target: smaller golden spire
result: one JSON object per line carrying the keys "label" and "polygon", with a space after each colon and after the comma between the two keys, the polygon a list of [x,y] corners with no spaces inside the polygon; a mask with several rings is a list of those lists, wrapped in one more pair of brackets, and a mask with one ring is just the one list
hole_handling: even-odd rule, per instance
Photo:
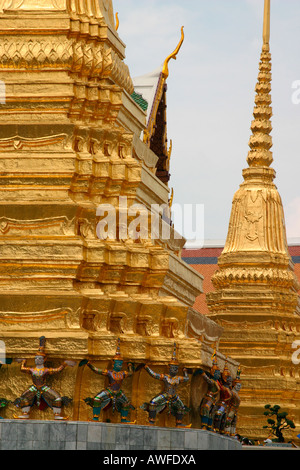
{"label": "smaller golden spire", "polygon": [[177,55],[183,43],[184,39],[184,28],[182,25],[181,32],[181,38],[176,48],[166,59],[163,66],[162,73],[163,77],[166,79],[169,75],[169,71],[168,66],[169,61],[173,58],[175,60],[176,60]]}

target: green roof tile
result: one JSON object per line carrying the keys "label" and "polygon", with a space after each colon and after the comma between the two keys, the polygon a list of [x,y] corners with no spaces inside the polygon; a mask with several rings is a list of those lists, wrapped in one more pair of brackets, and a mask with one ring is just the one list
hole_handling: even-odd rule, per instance
{"label": "green roof tile", "polygon": [[139,94],[135,92],[134,91],[131,95],[131,96],[136,103],[145,111],[148,109],[148,102]]}

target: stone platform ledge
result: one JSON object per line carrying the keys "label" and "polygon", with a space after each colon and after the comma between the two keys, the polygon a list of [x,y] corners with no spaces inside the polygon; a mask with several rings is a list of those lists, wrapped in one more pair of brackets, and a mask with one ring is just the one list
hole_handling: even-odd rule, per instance
{"label": "stone platform ledge", "polygon": [[125,450],[129,451],[136,450],[184,450],[188,451],[197,450],[241,450],[242,446],[237,440],[208,431],[196,429],[183,429],[154,427],[137,425],[104,423],[65,421],[46,421],[30,420],[26,421],[18,420],[0,419],[0,450]]}

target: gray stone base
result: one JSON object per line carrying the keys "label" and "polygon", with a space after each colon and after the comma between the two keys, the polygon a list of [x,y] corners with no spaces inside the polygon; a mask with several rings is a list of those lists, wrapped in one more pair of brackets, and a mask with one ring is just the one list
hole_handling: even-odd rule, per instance
{"label": "gray stone base", "polygon": [[159,450],[164,451],[169,450],[174,451],[183,450],[187,451],[200,450],[241,450],[241,444],[236,440],[207,431],[195,429],[187,429],[165,428],[123,424],[113,424],[88,422],[54,421],[39,421],[31,420],[27,421],[0,419],[0,450],[113,450],[122,451],[143,450],[152,451]]}

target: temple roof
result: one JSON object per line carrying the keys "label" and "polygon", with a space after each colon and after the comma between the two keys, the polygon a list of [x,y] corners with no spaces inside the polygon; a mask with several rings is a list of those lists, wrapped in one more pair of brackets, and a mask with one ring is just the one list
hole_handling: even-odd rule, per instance
{"label": "temple roof", "polygon": [[167,184],[170,178],[169,167],[170,159],[172,148],[172,144],[168,148],[167,129],[167,115],[166,110],[167,106],[166,99],[167,86],[166,81],[169,75],[169,70],[168,65],[171,59],[175,59],[179,51],[184,40],[184,34],[182,26],[180,40],[176,48],[165,60],[160,66],[153,71],[132,79],[134,92],[131,96],[147,114],[146,121],[146,125],[143,134],[143,142],[157,155],[158,159],[156,170],[156,175],[163,183]]}
{"label": "temple roof", "polygon": [[147,112],[147,127],[149,123],[150,116],[153,111],[154,106],[156,98],[158,98],[159,85],[162,77],[163,64],[153,71],[144,75],[134,78],[133,77],[133,82],[135,93],[142,96],[143,99],[148,103]]}
{"label": "temple roof", "polygon": [[131,96],[147,114],[145,127],[142,138],[145,144],[157,155],[158,159],[156,170],[156,176],[167,185],[170,177],[169,170],[169,156],[167,135],[166,94],[167,89],[166,80],[167,77],[164,73],[164,64],[163,64],[153,71],[142,76],[137,77],[133,79],[134,92]]}

